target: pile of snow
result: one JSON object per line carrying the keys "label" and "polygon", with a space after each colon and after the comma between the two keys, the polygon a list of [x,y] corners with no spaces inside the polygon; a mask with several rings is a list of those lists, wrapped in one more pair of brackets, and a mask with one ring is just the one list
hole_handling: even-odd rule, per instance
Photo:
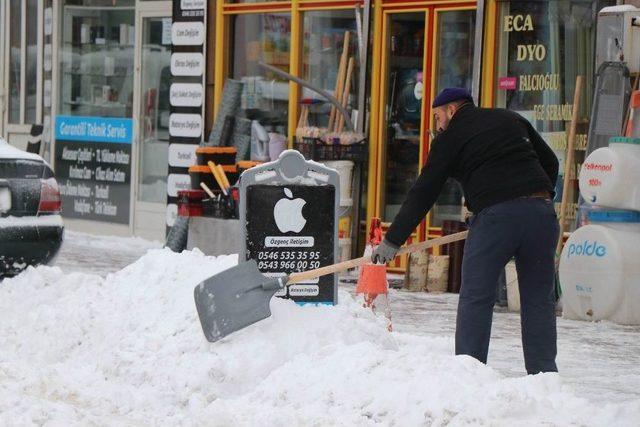
{"label": "pile of snow", "polygon": [[65,274],[57,267],[38,266],[0,284],[0,349],[0,425],[46,424],[189,425],[363,425],[523,424],[637,425],[640,421],[640,404],[602,405],[579,398],[554,374],[508,379],[470,358],[451,356],[452,337],[424,337],[386,332],[384,320],[377,318],[342,291],[338,307],[300,307],[289,301],[273,300],[273,316],[211,345],[204,339],[193,303],[193,287],[208,276],[236,264],[237,256],[213,258],[196,251],[179,254],[156,248],[131,265],[106,277],[79,273]]}

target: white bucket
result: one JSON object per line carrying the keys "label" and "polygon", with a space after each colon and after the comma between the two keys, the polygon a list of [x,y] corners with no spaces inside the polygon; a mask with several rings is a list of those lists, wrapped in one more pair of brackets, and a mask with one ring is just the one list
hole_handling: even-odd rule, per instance
{"label": "white bucket", "polygon": [[340,238],[339,240],[340,258],[340,262],[346,261],[351,259],[351,239],[349,238]]}
{"label": "white bucket", "polygon": [[324,162],[325,165],[338,171],[340,179],[340,186],[341,206],[350,206],[354,203],[351,198],[352,184],[352,176],[354,165],[353,161],[345,160],[339,160],[335,161],[328,161]]}
{"label": "white bucket", "polygon": [[622,324],[640,324],[640,251],[640,214],[636,212],[608,212],[590,212],[589,217],[590,224],[580,228],[573,233],[566,243],[561,256],[559,271],[559,275],[563,296],[563,315],[567,318],[579,320],[601,320],[605,319]]}
{"label": "white bucket", "polygon": [[285,136],[277,133],[269,132],[269,156],[271,161],[276,161],[279,157],[282,152],[286,149],[287,145],[287,141]]}
{"label": "white bucket", "polygon": [[615,137],[610,139],[609,147],[600,148],[591,153],[585,160],[581,169],[579,179],[579,186],[582,197],[588,202],[594,205],[619,209],[640,210],[640,154],[640,138]]}

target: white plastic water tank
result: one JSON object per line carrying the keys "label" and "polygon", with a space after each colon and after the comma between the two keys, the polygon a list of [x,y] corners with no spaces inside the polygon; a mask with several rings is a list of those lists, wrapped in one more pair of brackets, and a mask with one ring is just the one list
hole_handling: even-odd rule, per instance
{"label": "white plastic water tank", "polygon": [[582,197],[589,203],[599,206],[610,207],[618,209],[640,210],[640,138],[614,137],[610,139],[609,146],[595,150],[586,158],[581,169],[579,179],[579,186]]}
{"label": "white plastic water tank", "polygon": [[640,324],[640,213],[625,211],[601,211],[588,213],[590,224],[576,230],[567,241],[561,254],[559,275],[563,298],[563,313],[566,318],[580,320],[610,320],[617,323],[635,325]]}

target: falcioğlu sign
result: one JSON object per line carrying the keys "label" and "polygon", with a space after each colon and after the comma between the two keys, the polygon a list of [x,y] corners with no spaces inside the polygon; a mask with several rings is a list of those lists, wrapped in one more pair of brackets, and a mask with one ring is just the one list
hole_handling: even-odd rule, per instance
{"label": "falcio\u011flu sign", "polygon": [[[300,153],[287,149],[277,161],[256,167],[244,172],[240,182],[240,217],[245,245],[244,252],[240,254],[240,258],[257,260],[259,270],[263,273],[275,277],[334,264],[337,257],[337,207],[339,203],[339,178],[336,171],[313,162],[306,162]],[[301,303],[337,304],[337,277],[330,275],[289,286],[277,295]]]}
{"label": "falcio\u011flu sign", "polygon": [[131,119],[91,117],[57,116],[56,121],[55,136],[56,140],[55,153],[55,164],[56,174],[60,187],[64,217],[128,224],[130,215],[131,151],[133,125]]}

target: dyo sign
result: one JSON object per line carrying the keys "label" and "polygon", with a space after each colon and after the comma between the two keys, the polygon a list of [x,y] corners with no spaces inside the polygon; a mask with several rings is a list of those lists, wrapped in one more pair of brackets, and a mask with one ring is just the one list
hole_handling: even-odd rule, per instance
{"label": "dyo sign", "polygon": [[532,61],[534,60],[539,61],[543,61],[546,56],[546,49],[544,45],[540,44],[533,45],[529,44],[524,45],[517,45],[517,61]]}

